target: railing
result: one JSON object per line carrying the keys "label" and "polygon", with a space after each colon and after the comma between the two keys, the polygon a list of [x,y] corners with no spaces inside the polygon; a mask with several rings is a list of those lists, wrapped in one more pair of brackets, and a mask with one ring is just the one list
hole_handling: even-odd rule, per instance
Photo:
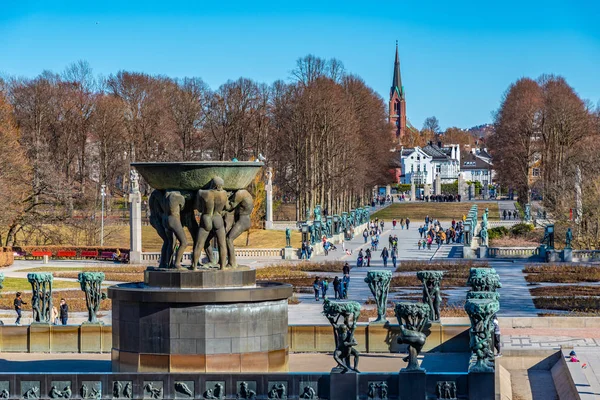
{"label": "railing", "polygon": [[[236,257],[240,257],[242,258],[246,257],[265,258],[282,258],[283,254],[283,249],[236,249]],[[160,258],[160,252],[142,252],[142,261],[149,262],[158,262]],[[183,261],[191,261],[192,252],[186,252],[183,256]]]}
{"label": "railing", "polygon": [[519,219],[520,220],[509,220],[493,221],[489,221],[488,223],[490,228],[499,227],[501,226],[510,227],[520,223],[522,223],[523,222]]}
{"label": "railing", "polygon": [[539,247],[502,247],[500,248],[488,248],[488,254],[489,258],[531,258],[539,256]]}
{"label": "railing", "polygon": [[281,258],[282,256],[282,249],[235,249],[236,257],[248,257],[269,258],[274,257]]}
{"label": "railing", "polygon": [[573,256],[573,259],[577,261],[587,261],[600,260],[600,250],[573,250],[572,252]]}

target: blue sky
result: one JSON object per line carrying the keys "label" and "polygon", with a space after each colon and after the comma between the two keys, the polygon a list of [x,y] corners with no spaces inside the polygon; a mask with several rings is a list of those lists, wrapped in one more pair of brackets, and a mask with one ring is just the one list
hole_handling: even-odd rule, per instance
{"label": "blue sky", "polygon": [[123,69],[175,77],[200,76],[214,89],[227,80],[242,76],[269,83],[277,79],[288,79],[297,59],[309,53],[326,58],[335,57],[342,61],[348,71],[358,74],[387,100],[391,83],[395,40],[399,42],[403,83],[407,94],[407,115],[413,125],[421,129],[425,117],[436,115],[443,128],[450,126],[468,127],[490,121],[503,93],[510,83],[523,76],[536,77],[543,73],[562,74],[583,98],[600,103],[600,6],[597,1],[513,0],[493,1],[359,1],[243,2],[234,0],[215,2],[197,1],[77,0],[28,1],[0,0],[0,74],[34,77],[45,69],[60,72],[70,63],[82,59],[90,63],[96,74],[107,75]]}

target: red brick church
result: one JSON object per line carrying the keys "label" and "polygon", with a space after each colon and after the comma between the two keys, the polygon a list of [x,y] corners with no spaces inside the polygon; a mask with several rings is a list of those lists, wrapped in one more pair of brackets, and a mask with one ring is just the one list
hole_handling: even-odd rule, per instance
{"label": "red brick church", "polygon": [[403,139],[407,133],[406,118],[406,109],[405,94],[401,79],[400,64],[398,50],[398,44],[396,40],[396,49],[392,85],[390,90],[389,111],[389,121],[394,127],[394,142],[398,145],[402,144]]}

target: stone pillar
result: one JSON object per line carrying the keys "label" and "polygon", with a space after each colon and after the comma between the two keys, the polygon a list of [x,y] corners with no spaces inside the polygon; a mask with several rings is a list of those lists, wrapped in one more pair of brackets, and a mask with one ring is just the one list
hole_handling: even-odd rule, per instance
{"label": "stone pillar", "polygon": [[473,200],[475,198],[475,194],[476,188],[474,183],[471,183],[470,187],[469,185],[469,200]]}
{"label": "stone pillar", "polygon": [[435,179],[435,193],[436,195],[440,195],[442,194],[441,185],[441,177],[439,173],[437,173]]}
{"label": "stone pillar", "polygon": [[431,195],[431,191],[430,186],[429,184],[425,184],[424,187],[424,196],[428,197],[429,196]]}
{"label": "stone pillar", "polygon": [[416,201],[416,188],[414,182],[412,182],[411,185],[411,198],[410,198],[412,202]]}
{"label": "stone pillar", "polygon": [[130,205],[129,209],[130,213],[130,264],[138,264],[142,263],[142,232],[141,209],[141,194],[139,190],[137,171],[132,170],[130,174],[130,188],[129,201]]}
{"label": "stone pillar", "polygon": [[273,229],[273,199],[272,176],[272,170],[270,167],[267,172],[268,181],[265,188],[266,190],[266,216],[265,229]]}
{"label": "stone pillar", "polygon": [[466,197],[464,188],[465,184],[463,173],[459,173],[458,176],[458,193],[461,197],[461,199],[464,199]]}
{"label": "stone pillar", "polygon": [[386,187],[386,197],[389,196],[391,196],[391,185],[388,184]]}
{"label": "stone pillar", "polygon": [[483,181],[482,190],[482,198],[485,200],[489,199],[488,198],[488,189],[489,191],[488,185],[488,181],[486,180]]}

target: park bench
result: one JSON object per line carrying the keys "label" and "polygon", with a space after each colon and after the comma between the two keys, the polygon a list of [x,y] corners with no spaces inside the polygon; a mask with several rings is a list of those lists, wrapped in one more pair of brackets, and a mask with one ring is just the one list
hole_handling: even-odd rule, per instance
{"label": "park bench", "polygon": [[44,256],[52,257],[52,252],[50,251],[34,251],[32,252],[31,253],[31,257],[36,258],[41,258]]}
{"label": "park bench", "polygon": [[77,256],[77,252],[73,250],[59,250],[57,253],[57,257],[62,258],[74,258]]}
{"label": "park bench", "polygon": [[85,251],[81,251],[81,258],[97,258],[98,256],[98,251],[93,251],[89,250],[87,251],[83,250]]}
{"label": "park bench", "polygon": [[111,251],[102,251],[100,254],[99,259],[104,260],[110,259],[111,260],[113,259],[113,255],[115,253]]}

